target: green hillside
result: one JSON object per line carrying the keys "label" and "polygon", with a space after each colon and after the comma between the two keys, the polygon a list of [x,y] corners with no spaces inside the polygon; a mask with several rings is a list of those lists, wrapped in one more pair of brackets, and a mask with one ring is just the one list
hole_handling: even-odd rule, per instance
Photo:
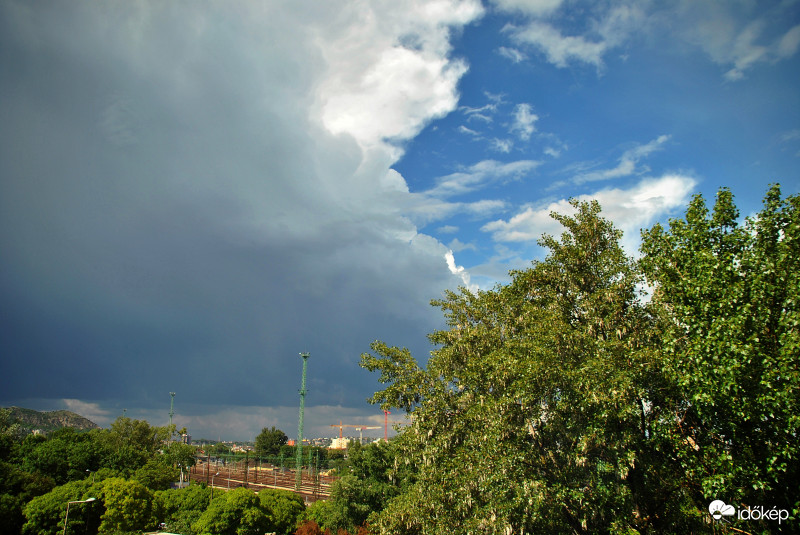
{"label": "green hillside", "polygon": [[25,434],[32,433],[37,430],[46,433],[65,427],[69,427],[81,430],[100,429],[98,425],[86,418],[68,410],[46,411],[38,411],[31,409],[16,407],[10,407],[6,409],[10,411],[9,418],[12,422],[18,423]]}

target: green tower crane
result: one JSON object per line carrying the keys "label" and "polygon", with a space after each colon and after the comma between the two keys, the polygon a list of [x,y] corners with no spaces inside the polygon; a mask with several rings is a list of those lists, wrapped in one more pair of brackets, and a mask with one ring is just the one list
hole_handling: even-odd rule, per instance
{"label": "green tower crane", "polygon": [[296,446],[296,473],[295,490],[299,490],[301,485],[302,455],[303,428],[304,422],[304,407],[306,392],[306,379],[307,359],[311,356],[307,353],[301,353],[300,356],[303,360],[302,379],[300,392],[300,405],[298,431],[298,436]]}

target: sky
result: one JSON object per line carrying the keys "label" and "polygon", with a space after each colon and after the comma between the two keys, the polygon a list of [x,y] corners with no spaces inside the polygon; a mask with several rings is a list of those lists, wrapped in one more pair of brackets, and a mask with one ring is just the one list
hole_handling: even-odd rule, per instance
{"label": "sky", "polygon": [[624,231],[623,244],[636,256],[640,229],[681,216],[693,194],[712,202],[720,187],[730,187],[743,217],[757,213],[769,184],[780,182],[784,195],[800,193],[800,4],[794,1],[371,0],[197,2],[181,1],[36,2],[0,1],[0,406],[73,410],[105,427],[122,414],[161,426],[169,422],[170,392],[175,392],[173,421],[197,438],[252,440],[263,427],[275,426],[296,438],[303,352],[309,352],[304,436],[336,436],[332,423],[383,426],[383,413],[365,400],[382,385],[357,363],[374,339],[409,349],[422,365],[433,348],[425,335],[445,326],[441,312],[429,305],[449,288],[490,289],[546,253],[536,244],[541,234],[562,232],[548,213],[569,211],[568,198],[599,199],[605,215]]}

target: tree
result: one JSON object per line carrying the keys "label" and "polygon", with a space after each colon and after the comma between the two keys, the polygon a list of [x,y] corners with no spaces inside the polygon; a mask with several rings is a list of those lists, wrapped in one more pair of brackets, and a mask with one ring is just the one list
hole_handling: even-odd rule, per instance
{"label": "tree", "polygon": [[414,423],[397,438],[398,464],[416,467],[415,479],[376,516],[374,526],[382,533],[622,533],[634,530],[686,531],[692,527],[691,518],[683,524],[686,499],[674,473],[659,460],[658,439],[650,432],[670,383],[663,375],[651,316],[639,296],[640,275],[634,262],[624,254],[618,242],[622,234],[600,215],[599,204],[571,201],[575,216],[550,214],[566,228],[560,240],[545,235],[540,242],[550,252],[544,261],[535,261],[529,270],[511,272],[512,283],[489,291],[446,292],[445,299],[433,302],[444,311],[449,329],[431,333],[430,340],[438,346],[423,369],[406,350],[375,342],[370,353],[362,355],[362,367],[381,373],[380,381],[388,386],[370,399],[384,408],[397,407],[409,411]]}
{"label": "tree", "polygon": [[26,504],[33,498],[47,493],[55,486],[53,480],[38,473],[31,474],[20,469],[12,464],[0,461],[0,533],[20,533],[21,528],[25,521],[23,510]]}
{"label": "tree", "polygon": [[18,422],[14,421],[11,415],[11,410],[4,408],[0,408],[0,460],[4,461],[8,460],[15,445],[20,439],[22,435],[22,429]]}
{"label": "tree", "polygon": [[157,523],[157,512],[154,507],[152,492],[143,485],[137,481],[114,477],[105,480],[102,485],[102,493],[101,498],[105,507],[105,511],[101,518],[100,533],[112,533],[134,531],[140,531],[154,527]]}
{"label": "tree", "polygon": [[190,445],[177,442],[171,442],[163,449],[163,455],[167,463],[174,466],[181,466],[185,469],[191,468],[196,462],[196,448]]}
{"label": "tree", "polygon": [[239,487],[224,494],[214,499],[210,506],[193,525],[192,530],[201,535],[261,535],[270,529],[270,518],[258,497],[253,491],[243,487]]}
{"label": "tree", "polygon": [[106,466],[122,471],[129,476],[137,469],[143,466],[161,447],[163,443],[167,441],[170,435],[168,426],[162,427],[150,426],[145,420],[132,420],[126,417],[119,417],[112,424],[110,429],[101,435],[103,442],[110,452],[106,460]]}
{"label": "tree", "polygon": [[[51,535],[62,531],[68,502],[86,499],[92,497],[89,480],[73,481],[61,486],[55,487],[50,492],[34,498],[25,506],[24,515],[26,520],[22,530],[23,535]],[[95,508],[99,507],[98,502],[89,502],[70,509],[69,518],[69,528],[72,533],[81,533],[85,531],[87,522],[91,524],[91,520],[97,517],[97,512]]]}
{"label": "tree", "polygon": [[137,469],[132,478],[137,481],[152,491],[162,490],[166,490],[170,488],[172,483],[178,480],[180,475],[180,469],[173,465],[166,456],[152,457],[141,468]]}
{"label": "tree", "polygon": [[348,458],[341,470],[341,476],[332,486],[330,499],[325,502],[317,502],[309,511],[309,518],[335,533],[340,529],[355,533],[360,526],[366,525],[371,515],[380,512],[389,500],[401,492],[400,482],[411,482],[408,471],[404,470],[402,475],[398,476],[395,469],[395,449],[392,443],[378,442],[365,446],[355,442],[348,450]]}
{"label": "tree", "polygon": [[259,498],[264,509],[268,512],[270,519],[270,525],[267,531],[288,535],[293,532],[306,509],[304,501],[300,496],[292,492],[288,491],[273,489],[264,489],[259,492]]}
{"label": "tree", "polygon": [[288,439],[287,435],[282,431],[273,427],[269,429],[265,427],[255,439],[255,455],[262,457],[278,455],[280,453],[281,447],[287,443]]}
{"label": "tree", "polygon": [[86,478],[87,471],[96,471],[101,465],[108,452],[97,439],[97,435],[90,433],[81,433],[72,428],[62,428],[52,433],[44,439],[34,440],[27,440],[23,449],[24,453],[23,468],[30,472],[37,472],[54,479],[57,484],[63,484],[68,481]]}
{"label": "tree", "polygon": [[156,492],[154,497],[159,511],[160,520],[166,523],[168,531],[175,533],[184,533],[188,535],[195,533],[191,527],[209,506],[211,495],[211,488],[199,485],[191,485],[183,489],[167,490]]}
{"label": "tree", "polygon": [[661,432],[671,440],[670,453],[680,471],[686,474],[686,483],[699,507],[718,497],[739,506],[765,505],[791,510],[795,519],[800,513],[800,495],[796,492],[800,471],[800,395],[800,196],[782,199],[778,185],[768,190],[761,213],[740,225],[731,192],[722,188],[710,213],[701,195],[694,197],[683,219],[671,220],[667,230],[658,224],[643,234],[643,268],[654,290],[653,301],[662,321],[663,344],[669,374],[680,387],[674,412],[660,422]]}

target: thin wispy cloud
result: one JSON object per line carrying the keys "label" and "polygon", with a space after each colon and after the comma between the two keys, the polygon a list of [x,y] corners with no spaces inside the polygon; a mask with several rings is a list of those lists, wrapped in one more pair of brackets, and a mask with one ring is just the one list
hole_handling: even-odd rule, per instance
{"label": "thin wispy cloud", "polygon": [[522,160],[505,163],[494,160],[483,160],[461,171],[439,178],[435,187],[425,192],[432,197],[447,197],[466,194],[485,187],[489,184],[508,179],[517,180],[529,175],[540,163],[532,160]]}
{"label": "thin wispy cloud", "polygon": [[670,135],[662,135],[657,138],[645,144],[636,146],[625,151],[618,161],[618,164],[614,167],[609,169],[588,171],[579,173],[572,178],[572,181],[577,184],[582,184],[588,182],[600,181],[640,174],[650,171],[648,167],[639,165],[641,161],[653,153],[659,150],[663,150],[663,146],[670,140]]}

